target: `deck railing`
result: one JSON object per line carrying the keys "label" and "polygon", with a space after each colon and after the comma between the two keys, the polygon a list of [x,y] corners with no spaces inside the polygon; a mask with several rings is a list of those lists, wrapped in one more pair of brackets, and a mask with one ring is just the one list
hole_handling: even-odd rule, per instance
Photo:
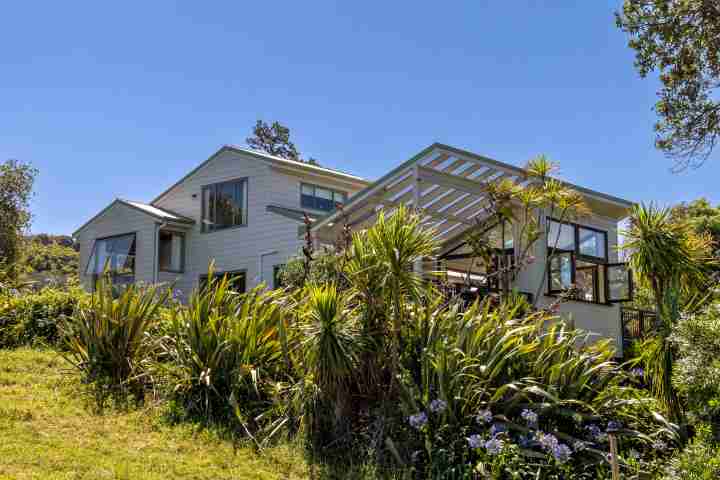
{"label": "deck railing", "polygon": [[627,347],[633,342],[644,338],[655,329],[657,321],[657,314],[653,311],[622,307],[621,310],[621,317],[623,340],[623,346]]}

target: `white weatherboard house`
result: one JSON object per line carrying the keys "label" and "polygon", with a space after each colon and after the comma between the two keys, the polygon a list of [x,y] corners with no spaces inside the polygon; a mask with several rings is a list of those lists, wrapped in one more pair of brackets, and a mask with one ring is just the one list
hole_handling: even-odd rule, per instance
{"label": "white weatherboard house", "polygon": [[[262,283],[275,287],[277,270],[292,256],[297,255],[304,240],[300,234],[304,211],[314,220],[312,231],[319,244],[336,240],[344,223],[358,230],[373,224],[380,210],[391,212],[401,203],[421,211],[425,225],[434,229],[440,248],[438,257],[426,268],[444,267],[450,281],[462,282],[468,269],[469,253],[463,234],[484,211],[485,193],[481,182],[503,178],[525,183],[524,170],[470,152],[435,143],[374,182],[320,166],[293,161],[234,146],[224,146],[203,163],[148,204],[117,199],[73,233],[80,244],[81,282],[89,289],[107,264],[117,282],[172,282],[185,296],[204,281],[210,261],[214,261],[216,275],[231,274],[239,291]],[[568,185],[583,195],[593,214],[575,223],[561,223],[547,216],[547,226],[559,250],[545,276],[544,267],[548,249],[545,239],[534,246],[536,261],[521,271],[513,287],[522,292],[534,294],[539,284],[543,283],[541,303],[552,302],[556,295],[573,284],[580,291],[576,298],[561,305],[561,313],[572,318],[575,325],[615,341],[619,351],[622,347],[622,328],[619,303],[632,297],[632,278],[626,266],[617,262],[618,223],[627,216],[632,202],[574,185]],[[498,251],[513,252],[513,233],[522,227],[515,224],[504,233],[504,245],[497,244]],[[486,272],[472,270],[472,279],[481,284]],[[336,209],[338,203],[343,204],[342,218]]]}

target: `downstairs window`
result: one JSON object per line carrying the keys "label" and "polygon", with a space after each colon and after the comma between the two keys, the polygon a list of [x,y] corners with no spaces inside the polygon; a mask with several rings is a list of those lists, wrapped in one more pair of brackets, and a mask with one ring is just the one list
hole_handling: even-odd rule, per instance
{"label": "downstairs window", "polygon": [[114,284],[126,284],[133,283],[135,278],[136,238],[135,232],[129,234],[119,235],[97,239],[94,244],[88,263],[86,267],[85,274],[93,277],[93,282],[106,271]]}

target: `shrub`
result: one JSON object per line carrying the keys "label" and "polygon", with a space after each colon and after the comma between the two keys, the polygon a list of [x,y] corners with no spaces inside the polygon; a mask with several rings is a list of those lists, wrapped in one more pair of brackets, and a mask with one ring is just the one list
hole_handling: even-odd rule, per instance
{"label": "shrub", "polygon": [[88,295],[78,287],[74,287],[67,289],[45,288],[37,292],[10,294],[0,295],[0,348],[9,348],[21,345],[35,345],[39,344],[54,345],[59,344],[59,331],[58,327],[63,317],[71,315],[79,303],[87,299]]}
{"label": "shrub", "polygon": [[[232,291],[227,278],[210,280],[206,287],[193,293],[186,307],[173,309],[167,335],[163,340],[163,360],[155,364],[154,369],[163,380],[175,402],[181,406],[186,415],[210,422],[227,422],[236,415],[249,432],[259,426],[255,415],[272,407],[272,400],[277,384],[274,380],[283,378],[288,351],[286,308],[281,291],[262,291],[259,287],[246,294],[238,294]],[[232,407],[233,402],[239,407],[234,413]]]}
{"label": "shrub", "polygon": [[159,310],[169,297],[169,291],[163,291],[158,287],[144,287],[132,285],[116,290],[108,279],[102,278],[96,285],[96,289],[88,301],[80,304],[72,315],[63,323],[63,341],[67,352],[64,357],[82,373],[85,381],[97,385],[99,392],[132,393],[137,399],[142,398],[146,375],[146,367],[157,351],[157,342],[147,334],[160,321]]}
{"label": "shrub", "polygon": [[687,480],[714,480],[720,478],[720,444],[713,441],[710,427],[706,425],[697,427],[696,436],[688,446],[680,453],[670,461],[665,471],[664,478],[668,479]]}

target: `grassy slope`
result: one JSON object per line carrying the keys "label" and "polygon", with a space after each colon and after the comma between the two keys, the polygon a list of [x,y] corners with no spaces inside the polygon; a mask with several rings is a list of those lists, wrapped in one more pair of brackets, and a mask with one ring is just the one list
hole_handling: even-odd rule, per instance
{"label": "grassy slope", "polygon": [[110,411],[100,415],[88,408],[87,396],[82,394],[76,376],[68,375],[66,364],[55,352],[20,349],[15,351],[0,350],[0,479],[100,479],[105,478],[152,479],[179,478],[206,479],[297,479],[305,477],[305,469],[301,458],[289,448],[279,447],[260,457],[248,449],[240,448],[234,454],[232,445],[206,432],[197,433],[190,427],[171,427],[163,425],[152,410],[124,412]]}

